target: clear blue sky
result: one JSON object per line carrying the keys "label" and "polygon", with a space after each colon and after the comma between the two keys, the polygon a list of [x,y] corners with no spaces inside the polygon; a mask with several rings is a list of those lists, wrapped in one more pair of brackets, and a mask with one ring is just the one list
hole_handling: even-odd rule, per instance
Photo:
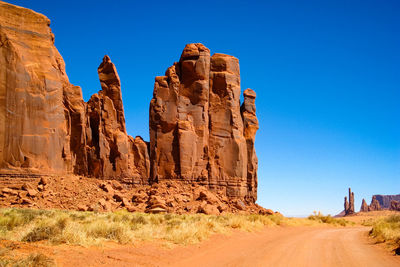
{"label": "clear blue sky", "polygon": [[8,2],[33,9],[48,16],[52,22],[51,26],[56,36],[56,45],[66,62],[67,72],[71,82],[82,87],[85,100],[100,89],[97,74],[97,68],[104,54],[108,54],[116,65],[122,81],[123,98],[129,135],[141,135],[148,141],[148,112],[155,76],[163,74],[168,66],[178,59],[186,43],[201,42],[213,52],[230,54],[240,58],[242,89],[251,88],[257,92],[257,113],[261,125],[256,140],[256,147],[259,160],[259,204],[280,211],[286,215],[308,215],[314,210],[335,214],[343,210],[343,199],[350,185],[355,192],[356,210],[360,207],[362,197],[369,202],[373,194],[400,194],[400,0],[323,1],[199,1],[78,1],[12,0]]}

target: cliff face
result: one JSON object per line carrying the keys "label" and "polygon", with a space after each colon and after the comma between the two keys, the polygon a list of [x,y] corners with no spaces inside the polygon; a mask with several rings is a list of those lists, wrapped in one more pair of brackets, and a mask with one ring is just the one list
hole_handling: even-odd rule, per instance
{"label": "cliff face", "polygon": [[212,189],[225,191],[229,197],[245,197],[255,201],[256,197],[257,177],[257,160],[254,149],[254,140],[258,125],[254,106],[255,92],[249,89],[245,91],[245,99],[241,111],[240,102],[240,78],[239,63],[237,59],[229,55],[219,54],[210,55],[209,49],[201,44],[189,44],[184,48],[179,62],[168,68],[164,76],[156,77],[153,96],[150,106],[150,123],[151,181],[158,181],[172,179],[178,179],[205,185]]}
{"label": "cliff face", "polygon": [[43,171],[60,172],[71,170],[72,165],[64,114],[63,91],[70,86],[65,71],[64,63],[54,44],[54,37],[49,27],[50,20],[42,15],[26,9],[0,2],[0,163],[2,168],[31,168]]}
{"label": "cliff face", "polygon": [[374,198],[379,202],[380,206],[384,209],[390,209],[392,200],[393,201],[397,201],[400,202],[400,194],[398,195],[374,195],[373,198]]}
{"label": "cliff face", "polygon": [[0,167],[2,172],[28,172],[48,174],[59,173],[73,173],[97,178],[116,179],[129,183],[146,184],[173,179],[205,186],[231,198],[242,198],[254,203],[257,197],[257,158],[254,147],[255,137],[258,126],[255,104],[256,93],[250,89],[244,90],[244,102],[240,106],[240,71],[238,58],[222,54],[210,55],[210,51],[203,44],[190,44],[185,47],[179,61],[168,68],[164,76],[156,77],[153,98],[150,104],[150,144],[140,138],[127,135],[121,89],[121,83],[115,66],[106,55],[98,68],[101,90],[92,96],[86,104],[83,99],[81,87],[70,84],[65,71],[64,62],[54,45],[54,37],[51,32],[49,18],[27,9],[0,2]]}
{"label": "cliff face", "polygon": [[400,200],[400,195],[373,195],[372,198],[370,205],[367,205],[364,199],[363,200],[362,205],[360,211],[377,211],[386,209],[395,210],[400,210],[400,204],[399,206]]}
{"label": "cliff face", "polygon": [[65,70],[64,62],[54,45],[54,37],[51,32],[49,19],[42,15],[27,9],[0,2],[0,163],[2,169],[15,169],[21,171],[48,173],[62,173],[71,172],[84,175],[105,178],[116,178],[135,183],[147,183],[150,171],[147,144],[140,138],[134,139],[126,134],[120,81],[115,67],[108,56],[104,57],[98,71],[102,89],[99,93],[92,96],[88,103],[83,102],[81,88],[69,83]]}

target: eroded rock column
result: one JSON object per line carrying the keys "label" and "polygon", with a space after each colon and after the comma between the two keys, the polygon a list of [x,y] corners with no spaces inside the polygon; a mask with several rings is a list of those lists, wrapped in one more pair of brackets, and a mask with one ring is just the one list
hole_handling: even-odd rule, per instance
{"label": "eroded rock column", "polygon": [[255,149],[255,139],[256,133],[259,127],[258,120],[256,116],[256,110],[255,103],[256,93],[250,89],[246,89],[243,94],[244,96],[244,101],[241,107],[241,112],[243,120],[244,126],[244,136],[246,141],[247,149],[247,195],[254,203],[257,198],[257,187],[258,183],[257,174],[258,164],[258,160]]}

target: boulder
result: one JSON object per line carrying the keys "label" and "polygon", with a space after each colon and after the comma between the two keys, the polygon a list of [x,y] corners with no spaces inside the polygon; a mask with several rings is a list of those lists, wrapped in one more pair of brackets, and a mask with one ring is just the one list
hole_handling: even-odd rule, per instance
{"label": "boulder", "polygon": [[234,201],[234,203],[233,203],[236,208],[240,210],[246,210],[246,206],[242,200],[238,199],[239,200]]}
{"label": "boulder", "polygon": [[6,187],[7,188],[4,188],[1,190],[3,194],[14,195],[18,195],[18,192],[17,191]]}
{"label": "boulder", "polygon": [[33,197],[35,197],[38,193],[35,189],[29,188],[25,191],[27,191],[28,196]]}
{"label": "boulder", "polygon": [[49,180],[48,182],[48,177],[41,177],[40,180],[39,184],[44,186],[48,184]]}
{"label": "boulder", "polygon": [[207,215],[219,215],[220,213],[220,212],[216,206],[210,204],[206,204],[204,205],[200,205],[198,208],[197,214],[198,213],[203,213]]}
{"label": "boulder", "polygon": [[115,193],[113,196],[114,200],[117,202],[123,202],[124,197],[125,199],[124,195],[123,195],[120,193]]}
{"label": "boulder", "polygon": [[144,192],[139,192],[135,194],[132,197],[132,202],[135,203],[143,203],[147,201],[148,199],[148,195]]}
{"label": "boulder", "polygon": [[105,191],[106,192],[112,194],[114,191],[113,187],[108,183],[104,182],[105,183],[101,183],[99,187]]}
{"label": "boulder", "polygon": [[113,189],[118,190],[122,190],[123,188],[123,187],[120,182],[117,181],[117,180],[113,180],[111,181],[112,187]]}
{"label": "boulder", "polygon": [[88,209],[88,207],[86,205],[80,204],[77,206],[78,211],[87,211]]}

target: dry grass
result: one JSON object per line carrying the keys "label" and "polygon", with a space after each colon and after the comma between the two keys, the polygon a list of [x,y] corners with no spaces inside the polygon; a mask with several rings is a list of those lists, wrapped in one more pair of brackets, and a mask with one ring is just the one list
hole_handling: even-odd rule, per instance
{"label": "dry grass", "polygon": [[49,267],[56,266],[54,260],[40,253],[33,253],[24,258],[20,258],[2,257],[0,259],[0,266],[3,267]]}
{"label": "dry grass", "polygon": [[246,231],[257,231],[267,226],[271,227],[281,225],[293,226],[302,225],[319,225],[324,224],[347,225],[341,221],[332,218],[328,220],[315,219],[321,217],[311,217],[307,219],[287,218],[277,214],[268,216],[260,215],[243,215],[231,214],[216,216],[197,214],[188,215],[131,213],[123,210],[112,213],[103,213],[53,210],[13,209],[0,209],[0,239],[4,239],[17,241],[34,242],[44,240],[52,244],[68,244],[88,246],[100,244],[104,241],[114,241],[124,244],[133,242],[137,240],[160,240],[175,244],[192,244],[207,239],[210,235],[218,233],[226,234],[235,229]]}
{"label": "dry grass", "polygon": [[375,238],[377,242],[384,242],[388,243],[388,245],[393,247],[396,249],[400,248],[400,215],[391,215],[391,216],[384,218],[379,219],[374,222],[372,226],[373,226],[372,230],[370,231],[370,235]]}
{"label": "dry grass", "polygon": [[339,226],[343,226],[354,225],[355,223],[348,221],[342,218],[335,218],[331,217],[331,215],[324,216],[321,212],[318,212],[314,211],[314,214],[309,216],[308,219],[311,220],[316,221],[320,223],[334,225]]}

